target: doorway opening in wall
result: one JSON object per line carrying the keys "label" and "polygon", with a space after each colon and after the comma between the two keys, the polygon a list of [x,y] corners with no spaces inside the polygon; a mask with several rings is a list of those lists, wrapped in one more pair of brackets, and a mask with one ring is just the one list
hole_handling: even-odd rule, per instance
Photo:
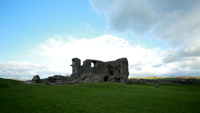
{"label": "doorway opening in wall", "polygon": [[115,78],[115,81],[118,83],[120,83],[120,78]]}
{"label": "doorway opening in wall", "polygon": [[107,82],[108,80],[108,76],[105,76],[104,78],[104,82]]}

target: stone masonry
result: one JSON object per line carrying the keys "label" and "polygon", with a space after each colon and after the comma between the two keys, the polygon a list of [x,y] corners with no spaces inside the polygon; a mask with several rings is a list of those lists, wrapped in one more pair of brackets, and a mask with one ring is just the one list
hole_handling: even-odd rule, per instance
{"label": "stone masonry", "polygon": [[128,67],[128,62],[127,58],[121,58],[114,61],[103,62],[103,61],[88,59],[83,62],[83,65],[81,65],[81,60],[78,58],[73,58],[72,61],[72,72],[71,76],[60,76],[56,75],[51,77],[48,77],[45,81],[52,85],[68,85],[80,83],[89,83],[94,82],[92,83],[101,82],[114,82],[121,83],[125,84],[128,83],[128,78],[129,74]]}
{"label": "stone masonry", "polygon": [[128,83],[128,78],[129,74],[128,67],[128,62],[127,58],[121,58],[114,61],[104,62],[98,60],[94,60],[88,59],[84,61],[82,67],[80,64],[81,60],[78,58],[73,58],[72,61],[72,73],[71,77],[76,78],[81,81],[90,82],[115,82],[124,83]]}

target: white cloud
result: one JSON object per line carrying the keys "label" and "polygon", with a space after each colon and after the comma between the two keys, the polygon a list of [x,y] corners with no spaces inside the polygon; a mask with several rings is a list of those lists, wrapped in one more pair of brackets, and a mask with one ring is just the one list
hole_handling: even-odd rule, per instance
{"label": "white cloud", "polygon": [[32,51],[29,55],[29,57],[36,57],[39,59],[35,59],[34,62],[9,62],[11,63],[0,62],[0,76],[5,77],[23,79],[27,78],[31,79],[35,74],[39,74],[43,78],[57,74],[61,73],[63,75],[72,73],[71,63],[72,63],[71,59],[75,57],[79,58],[83,61],[87,59],[93,59],[105,61],[115,60],[122,57],[126,57],[129,62],[129,70],[130,76],[134,77],[151,76],[172,76],[170,75],[176,76],[179,74],[187,71],[187,74],[196,74],[200,72],[197,69],[200,67],[199,58],[193,57],[185,59],[185,58],[178,60],[171,61],[165,62],[166,58],[171,58],[167,55],[173,54],[172,50],[162,50],[158,48],[150,49],[146,49],[139,45],[131,44],[126,40],[112,35],[104,35],[96,38],[90,39],[81,38],[83,39],[77,39],[71,36],[65,36],[55,35],[43,43],[39,44],[38,49]]}
{"label": "white cloud", "polygon": [[[44,75],[48,75],[50,73],[43,73],[44,70],[49,70],[46,67],[37,63],[23,62],[4,62],[0,61],[0,77],[7,78],[25,79],[30,79],[34,76],[32,75],[40,74]],[[43,77],[45,76],[40,76]]]}
{"label": "white cloud", "polygon": [[[164,41],[169,45],[169,49],[160,53],[159,62],[155,63],[156,64],[151,66],[154,67],[163,68],[165,65],[165,69],[171,69],[171,72],[166,70],[164,71],[175,74],[180,73],[187,71],[188,74],[193,71],[189,69],[198,69],[200,63],[194,63],[199,58],[200,52],[200,18],[199,14],[200,8],[200,0],[191,0],[193,1],[183,0],[179,1],[175,0],[166,0],[168,1],[154,0],[151,1],[147,0],[142,0],[138,1],[134,0],[128,0],[124,1],[118,0],[89,0],[92,8],[95,11],[99,14],[103,14],[105,16],[107,27],[108,33],[116,32],[115,34],[121,33],[125,33],[129,30],[132,34],[140,36],[143,35],[146,37],[160,39]],[[148,70],[148,68],[137,66],[135,72],[142,73],[141,69],[142,70]],[[173,68],[168,68],[168,64],[173,64],[176,66]],[[140,59],[137,64],[143,64]],[[148,53],[148,58],[152,58],[150,56]],[[147,62],[145,62],[143,66],[147,64]],[[157,61],[156,59],[152,61]],[[159,73],[158,71],[155,73]]]}
{"label": "white cloud", "polygon": [[75,57],[81,58],[82,62],[87,59],[93,59],[105,61],[115,60],[119,58],[124,57],[128,58],[129,64],[130,77],[131,76],[135,76],[156,75],[167,74],[171,72],[169,70],[170,68],[166,66],[160,66],[159,69],[155,69],[151,66],[162,63],[162,54],[166,51],[162,51],[158,48],[150,49],[146,49],[138,45],[133,46],[127,41],[122,38],[117,37],[112,35],[104,35],[96,38],[90,39],[77,39],[71,36],[62,36],[56,35],[48,39],[45,43],[40,44],[40,52],[39,50],[37,54],[43,56],[46,61],[47,61],[48,67],[50,70],[54,70],[59,72],[71,73],[72,68],[68,65],[70,65],[72,61],[70,60]]}
{"label": "white cloud", "polygon": [[[148,50],[138,45],[134,46],[127,41],[122,38],[110,35],[104,35],[96,38],[90,39],[77,39],[71,36],[65,36],[55,35],[51,37],[46,41],[38,46],[38,49],[31,52],[28,56],[35,57],[36,54],[38,59],[33,60],[39,64],[26,62],[2,64],[2,66],[8,65],[9,68],[4,68],[0,69],[5,72],[3,74],[8,73],[8,75],[15,75],[17,78],[19,73],[24,74],[22,76],[28,75],[29,76],[37,74],[47,77],[54,74],[62,73],[64,74],[68,73],[68,74],[72,72],[71,63],[72,63],[71,59],[75,57],[79,58],[83,61],[87,59],[93,59],[105,61],[115,60],[122,57],[127,57],[129,62],[130,72],[130,76],[138,76],[137,71],[141,71],[139,73],[140,76],[143,72],[148,73],[158,72],[155,70],[151,72],[151,65],[154,65],[156,63],[160,63],[162,58],[157,54],[161,52],[159,48]],[[136,70],[135,71],[135,67],[141,67]],[[158,70],[162,72],[162,69]],[[147,68],[149,70],[146,72]]]}

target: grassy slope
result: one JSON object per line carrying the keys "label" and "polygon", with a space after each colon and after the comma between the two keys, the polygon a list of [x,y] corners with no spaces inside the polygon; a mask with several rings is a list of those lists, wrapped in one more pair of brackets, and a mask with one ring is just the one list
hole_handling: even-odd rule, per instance
{"label": "grassy slope", "polygon": [[120,112],[118,113],[143,112],[164,112],[168,113],[171,112],[175,113],[181,112],[196,113],[200,112],[200,85],[179,85],[181,86],[172,85],[160,84],[160,88],[155,88],[154,85],[138,84],[127,85],[123,84],[115,83],[93,83],[81,84],[65,86],[51,86],[44,84],[25,84],[22,82],[11,80],[0,79],[0,112],[44,112],[48,113],[63,112],[67,112],[74,113],[78,112],[105,113],[113,113]]}

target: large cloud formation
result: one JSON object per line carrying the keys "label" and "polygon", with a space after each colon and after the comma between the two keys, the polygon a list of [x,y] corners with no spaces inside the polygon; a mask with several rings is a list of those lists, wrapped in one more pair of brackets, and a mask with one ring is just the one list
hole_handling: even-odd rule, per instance
{"label": "large cloud formation", "polygon": [[[63,74],[61,75],[69,74],[73,71],[70,65],[72,63],[71,59],[78,56],[82,61],[86,59],[92,59],[94,58],[98,60],[106,61],[115,60],[122,57],[127,57],[129,62],[129,66],[130,76],[142,76],[161,75],[170,73],[170,68],[165,65],[161,65],[162,54],[157,53],[166,53],[158,48],[153,49],[149,50],[142,47],[143,46],[136,45],[132,46],[129,42],[122,38],[110,35],[104,35],[91,39],[87,39],[83,38],[81,39],[77,39],[71,36],[65,36],[55,35],[51,37],[43,43],[39,44],[39,45],[37,50],[33,50],[28,54],[23,54],[23,57],[30,57],[30,59],[34,59],[33,57],[38,56],[36,57],[40,59],[33,60],[32,62],[11,62],[7,63],[3,62],[0,62],[1,69],[0,70],[0,76],[6,77],[8,75],[13,78],[25,79],[29,79],[35,74],[43,75],[41,77],[46,77],[51,76],[55,74]],[[157,68],[154,68],[155,65],[157,65]],[[159,68],[158,66],[159,63]]]}
{"label": "large cloud formation", "polygon": [[162,50],[159,48],[147,49],[142,46],[135,44],[131,44],[126,40],[122,38],[111,35],[104,35],[91,39],[84,39],[86,38],[78,39],[71,36],[66,36],[54,35],[44,42],[38,45],[38,47],[36,50],[32,50],[29,54],[23,54],[23,56],[30,59],[34,59],[35,55],[39,59],[32,60],[31,62],[0,62],[0,76],[6,78],[9,76],[10,78],[27,79],[31,79],[32,75],[39,74],[43,78],[57,74],[68,75],[73,71],[70,65],[72,63],[71,59],[75,57],[81,58],[82,62],[86,59],[92,59],[94,58],[98,60],[106,61],[115,60],[122,57],[127,57],[129,62],[129,67],[130,77],[160,76],[170,76],[193,75],[198,75],[199,71],[198,72],[200,57],[189,57],[180,59],[176,58],[174,62],[173,59],[170,59],[170,54],[175,55],[172,50]]}
{"label": "large cloud formation", "polygon": [[[135,44],[130,44],[129,41],[119,37],[111,35],[103,35],[92,39],[88,39],[84,38],[80,39],[75,38],[72,36],[65,36],[55,35],[51,37],[45,42],[40,44],[39,48],[35,53],[40,56],[41,60],[48,68],[48,69],[58,73],[71,73],[72,68],[70,66],[72,58],[77,57],[81,59],[82,61],[86,59],[92,59],[94,58],[98,60],[108,61],[117,59],[123,57],[127,57],[129,62],[129,66],[130,76],[134,77],[151,76],[178,76],[189,75],[196,76],[199,74],[200,62],[200,58],[197,51],[195,54],[191,53],[187,53],[186,49],[181,49],[188,47],[184,46],[177,49],[162,50],[159,48],[147,49],[142,46]],[[193,51],[195,52],[195,48]]]}
{"label": "large cloud formation", "polygon": [[[123,33],[130,32],[136,36],[140,37],[143,35],[150,38],[160,39],[164,41],[169,45],[170,49],[165,52],[162,61],[164,65],[172,64],[176,64],[174,70],[180,71],[184,73],[186,72],[189,73],[192,71],[196,73],[200,73],[196,70],[200,69],[200,61],[199,63],[200,55],[200,18],[199,14],[200,8],[200,0],[169,0],[165,1],[157,0],[127,0],[123,1],[119,0],[89,0],[93,10],[99,14],[103,14],[106,18],[107,30],[110,33]],[[159,67],[161,64],[157,64],[152,67]],[[136,68],[139,70],[141,68]]]}
{"label": "large cloud formation", "polygon": [[156,75],[166,74],[170,71],[167,69],[161,66],[159,70],[152,67],[152,65],[159,64],[161,63],[162,56],[157,54],[162,52],[157,48],[150,50],[146,49],[138,45],[133,46],[127,41],[122,38],[110,35],[104,35],[96,38],[90,39],[77,39],[71,36],[63,36],[55,35],[54,37],[50,38],[44,43],[39,46],[41,50],[38,54],[45,56],[47,61],[51,61],[48,67],[55,70],[55,67],[61,71],[67,70],[66,71],[67,73],[71,73],[71,67],[69,66],[71,63],[71,59],[74,57],[79,57],[82,61],[86,59],[92,59],[94,58],[98,60],[107,61],[114,60],[123,57],[127,57],[129,61],[130,69],[130,75],[133,75],[134,72],[135,76],[143,75],[144,76],[148,74],[158,74]]}
{"label": "large cloud formation", "polygon": [[155,24],[158,19],[158,15],[150,10],[150,6],[149,8],[144,2],[131,0],[121,1],[123,0],[89,0],[93,9],[98,13],[100,14],[102,13],[104,14],[106,18],[108,31],[113,31],[122,33],[123,32],[130,31],[134,33],[141,34],[145,33],[146,32],[151,28],[152,24]]}
{"label": "large cloud formation", "polygon": [[126,1],[118,0],[89,0],[92,7],[96,12],[105,16],[107,25],[107,30],[111,32],[119,32],[123,33],[129,31],[133,33],[138,35],[148,33],[146,32],[151,32],[152,36],[158,38],[168,41],[170,45],[174,45],[175,46],[187,40],[187,39],[196,38],[199,36],[200,24],[200,18],[199,14],[200,8],[200,1],[196,0],[190,0],[192,1],[184,0],[170,0],[166,1],[154,0],[148,1],[150,0],[124,0]]}

